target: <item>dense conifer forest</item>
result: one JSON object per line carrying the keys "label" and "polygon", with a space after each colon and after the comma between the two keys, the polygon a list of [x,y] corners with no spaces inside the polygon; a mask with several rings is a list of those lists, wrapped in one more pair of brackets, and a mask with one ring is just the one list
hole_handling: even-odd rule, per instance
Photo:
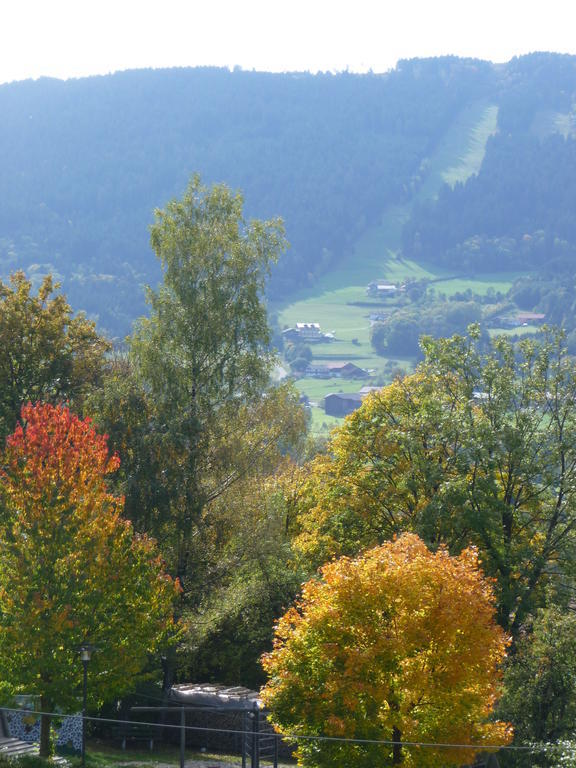
{"label": "dense conifer forest", "polygon": [[144,311],[143,283],[156,284],[160,274],[147,239],[154,209],[182,192],[194,171],[208,183],[223,182],[244,192],[247,216],[284,218],[290,249],[274,269],[268,295],[283,299],[351,256],[355,241],[390,205],[411,201],[426,180],[428,158],[466,107],[481,101],[498,106],[498,133],[490,140],[482,170],[463,186],[445,187],[435,205],[417,206],[404,234],[406,254],[452,266],[469,265],[479,241],[495,256],[483,260],[484,268],[515,268],[518,263],[545,266],[552,260],[561,265],[564,281],[576,254],[576,233],[570,209],[575,173],[573,96],[576,92],[576,59],[570,56],[535,54],[500,65],[452,57],[403,61],[389,74],[275,74],[211,68],[133,71],[68,81],[43,79],[0,86],[0,196],[0,263],[3,277],[16,267],[24,267],[37,284],[48,271],[60,279],[73,308],[86,310],[109,334],[121,336],[129,331],[131,321]]}

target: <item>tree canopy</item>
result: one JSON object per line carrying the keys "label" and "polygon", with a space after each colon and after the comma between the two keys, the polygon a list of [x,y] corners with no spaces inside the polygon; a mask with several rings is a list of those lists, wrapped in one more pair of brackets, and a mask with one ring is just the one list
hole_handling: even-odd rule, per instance
{"label": "tree canopy", "polygon": [[[111,358],[102,387],[91,395],[85,408],[110,438],[110,446],[122,456],[122,464],[113,478],[117,491],[125,496],[124,513],[137,530],[156,537],[168,569],[182,587],[177,608],[185,632],[178,661],[185,674],[225,675],[230,682],[259,685],[263,675],[257,659],[271,641],[273,620],[291,600],[301,579],[285,565],[290,559],[287,531],[276,514],[269,480],[306,433],[306,418],[293,385],[271,381],[276,358],[270,349],[270,333],[264,295],[269,269],[286,246],[281,221],[245,220],[242,196],[223,185],[205,186],[196,175],[184,195],[156,212],[150,236],[165,275],[159,289],[149,291],[151,314],[138,323],[125,354]],[[263,534],[255,543],[245,541],[259,531]]]}
{"label": "tree canopy", "polygon": [[270,265],[277,260],[285,245],[281,221],[244,221],[241,194],[231,192],[224,184],[206,188],[195,175],[182,199],[170,202],[164,210],[157,210],[150,240],[164,269],[164,281],[158,291],[149,291],[151,316],[140,321],[131,340],[130,350],[137,378],[144,384],[154,402],[156,418],[161,425],[164,452],[171,457],[169,505],[176,541],[176,572],[185,585],[189,574],[190,542],[198,527],[203,507],[226,490],[260,456],[262,448],[279,440],[269,432],[274,420],[263,417],[273,401],[271,414],[285,412],[280,405],[281,389],[261,399],[269,381],[273,358],[269,349],[269,328],[262,294]]}
{"label": "tree canopy", "polygon": [[86,394],[101,381],[106,353],[110,348],[110,343],[96,332],[94,324],[81,315],[73,316],[71,308],[64,296],[56,292],[59,286],[47,275],[34,294],[31,281],[21,270],[12,274],[8,284],[0,282],[0,436],[3,438],[14,429],[23,403],[42,401],[54,403],[71,402],[79,409]]}
{"label": "tree canopy", "polygon": [[[488,720],[500,687],[499,663],[504,659],[507,639],[495,621],[493,591],[478,566],[476,551],[469,549],[452,558],[444,547],[432,554],[417,536],[408,534],[368,551],[354,559],[343,557],[322,567],[319,578],[305,583],[299,602],[278,622],[274,650],[262,658],[270,678],[262,693],[273,722],[285,735],[302,736],[297,745],[298,763],[309,768],[325,768],[336,765],[364,768],[380,765],[433,766],[459,765],[472,761],[474,750],[402,747],[402,742],[469,744],[505,744],[512,737],[504,723]],[[317,739],[313,736],[385,742],[380,744]]]}
{"label": "tree canopy", "polygon": [[550,743],[573,737],[573,728],[576,711],[576,616],[569,606],[553,605],[536,611],[523,628],[516,651],[507,664],[504,694],[498,708],[499,713],[514,721],[516,737],[521,740],[545,743]]}
{"label": "tree canopy", "polygon": [[[91,666],[90,698],[98,703],[131,687],[152,653],[165,645],[173,628],[172,615],[175,585],[166,574],[154,541],[142,535],[135,535],[129,522],[121,518],[122,499],[109,494],[105,477],[116,469],[120,460],[109,454],[105,437],[97,434],[89,420],[81,420],[65,407],[40,404],[22,407],[22,421],[8,439],[1,474],[2,509],[0,515],[0,676],[14,684],[16,690],[40,695],[42,712],[51,713],[55,707],[76,710],[82,673],[77,648],[87,642],[97,647]],[[48,753],[49,715],[42,716],[41,750]]]}
{"label": "tree canopy", "polygon": [[297,547],[312,564],[319,565],[334,555],[353,554],[405,530],[415,531],[431,544],[446,543],[454,553],[470,543],[478,546],[486,571],[497,579],[498,614],[501,625],[516,634],[528,613],[544,600],[545,585],[562,588],[559,577],[573,557],[576,504],[576,370],[560,335],[551,334],[541,342],[524,341],[517,347],[501,336],[486,349],[473,328],[472,336],[423,341],[425,359],[415,374],[374,393],[334,434],[326,452],[304,468],[296,493]]}
{"label": "tree canopy", "polygon": [[269,330],[263,292],[270,266],[275,263],[286,246],[281,220],[245,222],[242,211],[244,201],[239,193],[233,193],[225,185],[203,186],[197,174],[190,183],[182,199],[170,201],[164,210],[157,210],[151,232],[151,242],[164,271],[163,283],[157,291],[148,291],[152,317],[141,319],[132,340],[132,350],[140,371],[159,400],[177,409],[186,403],[190,422],[205,421],[219,408],[228,403],[242,404],[253,399],[267,383],[270,371]]}

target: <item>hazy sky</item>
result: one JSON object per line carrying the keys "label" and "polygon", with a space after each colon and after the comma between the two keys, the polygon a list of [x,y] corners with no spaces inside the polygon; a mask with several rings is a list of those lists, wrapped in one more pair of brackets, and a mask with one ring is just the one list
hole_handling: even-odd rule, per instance
{"label": "hazy sky", "polygon": [[449,54],[478,57],[500,62],[521,54],[537,50],[576,53],[576,0],[350,0],[114,0],[0,0],[0,82],[47,76],[63,78],[105,73],[128,68],[214,65],[273,71],[302,70],[339,71],[344,69],[381,72],[394,67],[398,59]]}

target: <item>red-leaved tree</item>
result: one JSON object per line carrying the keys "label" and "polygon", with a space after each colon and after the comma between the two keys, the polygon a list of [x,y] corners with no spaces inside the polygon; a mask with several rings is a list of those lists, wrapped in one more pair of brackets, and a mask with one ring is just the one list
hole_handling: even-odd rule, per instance
{"label": "red-leaved tree", "polygon": [[[123,500],[110,494],[106,477],[120,465],[118,457],[109,455],[106,437],[97,433],[89,420],[82,420],[65,407],[41,404],[23,406],[20,423],[7,440],[0,477],[2,504],[0,517],[0,678],[11,683],[16,691],[40,695],[42,712],[78,709],[82,673],[77,648],[86,641],[98,648],[90,665],[90,697],[93,702],[102,701],[131,687],[152,653],[165,644],[173,630],[172,607],[175,585],[165,573],[154,540],[134,534],[130,523],[121,517]],[[41,754],[49,753],[50,716],[42,716]]]}

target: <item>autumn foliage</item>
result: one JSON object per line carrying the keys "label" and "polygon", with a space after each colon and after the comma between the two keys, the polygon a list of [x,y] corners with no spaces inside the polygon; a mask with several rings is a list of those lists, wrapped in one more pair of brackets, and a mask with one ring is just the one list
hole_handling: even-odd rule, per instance
{"label": "autumn foliage", "polygon": [[516,639],[522,626],[536,608],[544,606],[551,593],[562,594],[571,577],[576,519],[576,378],[573,360],[568,354],[561,332],[549,330],[537,341],[526,339],[516,344],[501,336],[486,344],[477,328],[470,328],[470,336],[421,340],[426,357],[414,373],[373,393],[333,432],[325,452],[304,466],[287,490],[295,534],[294,546],[308,563],[315,568],[334,557],[350,556],[409,530],[433,545],[444,543],[455,553],[470,545],[478,546],[485,572],[497,579],[497,622]]}
{"label": "autumn foliage", "polygon": [[110,343],[97,333],[94,323],[81,314],[74,316],[65,296],[59,292],[59,285],[47,274],[35,293],[32,281],[21,271],[15,271],[6,284],[0,280],[0,434],[3,440],[14,429],[20,414],[22,404],[32,400],[56,403],[71,401],[77,406],[83,403],[87,394],[101,382],[107,354],[111,347]]}
{"label": "autumn foliage", "polygon": [[[81,420],[66,407],[56,407],[49,404],[28,405],[21,410],[22,421],[7,439],[4,476],[8,498],[28,508],[31,499],[39,503],[29,512],[35,515],[37,524],[45,526],[51,510],[62,511],[63,504],[67,508],[75,506],[77,513],[95,510],[89,503],[105,504],[108,509],[116,509],[123,501],[107,493],[104,477],[119,468],[120,461],[118,457],[109,455],[106,436],[97,434],[89,419]],[[32,524],[32,520],[20,518],[20,525]]]}
{"label": "autumn foliage", "polygon": [[77,710],[81,671],[77,647],[86,641],[98,647],[90,666],[90,695],[96,702],[130,687],[147,662],[148,654],[165,641],[172,628],[172,600],[176,587],[166,575],[153,540],[134,534],[130,523],[121,517],[123,500],[108,493],[106,477],[119,466],[118,457],[109,455],[105,436],[98,435],[89,420],[81,420],[66,408],[43,404],[23,406],[22,421],[7,441],[0,478],[3,502],[0,516],[0,678],[12,682],[23,692],[40,694],[44,710],[57,706]]}
{"label": "autumn foliage", "polygon": [[319,768],[338,765],[354,768],[391,765],[420,766],[460,765],[472,761],[476,749],[403,746],[407,741],[467,745],[504,745],[512,738],[506,723],[488,721],[500,686],[499,666],[506,654],[507,638],[494,621],[494,598],[491,585],[482,575],[474,548],[452,558],[443,547],[433,554],[415,534],[404,534],[398,539],[375,548],[355,559],[344,557],[321,568],[321,578],[305,583],[300,601],[278,623],[273,651],[262,659],[270,678],[262,694],[278,730],[285,734],[387,742],[378,744],[298,739],[297,754],[301,765]]}

